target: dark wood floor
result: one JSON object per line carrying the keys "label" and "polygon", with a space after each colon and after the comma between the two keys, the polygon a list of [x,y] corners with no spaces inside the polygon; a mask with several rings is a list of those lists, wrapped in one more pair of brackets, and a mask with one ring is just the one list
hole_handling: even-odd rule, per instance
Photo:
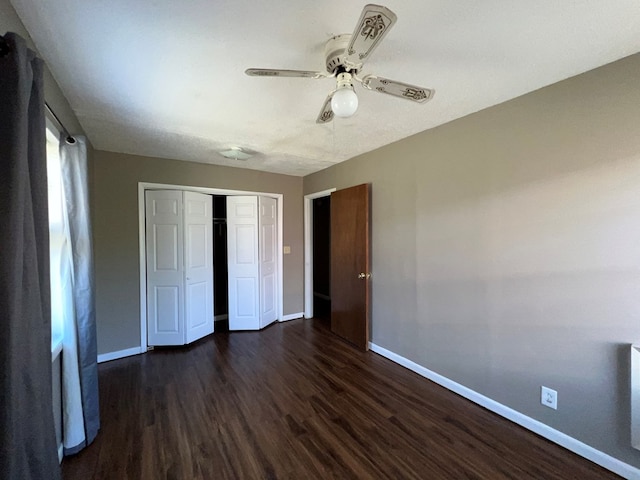
{"label": "dark wood floor", "polygon": [[332,335],[323,321],[297,320],[271,326],[261,332],[217,333],[189,347],[162,350],[99,365],[102,429],[95,442],[79,455],[63,460],[64,479],[304,479],[308,478],[447,479],[597,479],[618,477],[373,353],[358,352]]}

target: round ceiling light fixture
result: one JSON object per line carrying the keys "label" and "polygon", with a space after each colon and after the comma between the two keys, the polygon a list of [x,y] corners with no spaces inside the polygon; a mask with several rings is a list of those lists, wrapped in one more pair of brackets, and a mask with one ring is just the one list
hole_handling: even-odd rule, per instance
{"label": "round ceiling light fixture", "polygon": [[255,153],[248,150],[238,146],[231,146],[230,148],[224,151],[220,151],[219,154],[226,158],[240,161],[244,161],[252,157]]}

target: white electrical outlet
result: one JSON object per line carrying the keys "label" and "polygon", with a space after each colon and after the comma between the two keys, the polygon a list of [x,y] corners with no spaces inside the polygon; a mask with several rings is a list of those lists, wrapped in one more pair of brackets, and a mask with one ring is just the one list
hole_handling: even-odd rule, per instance
{"label": "white electrical outlet", "polygon": [[541,403],[546,406],[555,410],[557,410],[557,404],[558,396],[557,391],[544,386],[541,386]]}

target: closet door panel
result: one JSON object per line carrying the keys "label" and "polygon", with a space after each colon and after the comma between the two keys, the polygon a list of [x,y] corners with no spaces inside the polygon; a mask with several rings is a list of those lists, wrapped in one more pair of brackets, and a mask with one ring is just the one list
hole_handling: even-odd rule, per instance
{"label": "closet door panel", "polygon": [[213,243],[212,230],[213,226],[212,199],[210,195],[191,192],[184,192],[185,220],[185,312],[186,342],[190,343],[214,332],[213,297]]}
{"label": "closet door panel", "polygon": [[259,197],[259,234],[260,270],[260,329],[270,324],[277,319],[277,244],[277,216],[276,199],[268,197]]}
{"label": "closet door panel", "polygon": [[258,211],[258,198],[254,196],[228,196],[227,201],[227,237],[228,259],[229,299],[229,330],[256,330],[260,328],[259,302],[260,295],[259,288]]}
{"label": "closet door panel", "polygon": [[146,228],[147,296],[147,340],[149,346],[172,345],[180,345],[185,343],[184,330],[184,310],[183,235],[182,191],[146,191],[145,196]]}

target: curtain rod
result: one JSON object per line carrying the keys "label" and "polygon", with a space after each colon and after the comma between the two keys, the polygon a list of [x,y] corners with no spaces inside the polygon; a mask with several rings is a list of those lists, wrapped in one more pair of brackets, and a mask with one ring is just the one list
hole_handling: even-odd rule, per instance
{"label": "curtain rod", "polygon": [[[50,115],[51,115],[60,128],[60,129],[66,136],[66,141],[71,144],[75,143],[76,141],[74,138],[64,126],[58,117],[48,104],[45,101],[45,106]],[[0,35],[0,57],[3,57],[7,55],[12,51],[7,41],[4,36]]]}
{"label": "curtain rod", "polygon": [[47,110],[53,118],[60,128],[61,131],[66,135],[66,139],[67,143],[72,144],[73,144],[77,141],[75,139],[64,126],[60,120],[55,113],[48,104],[48,103],[45,102],[45,106]]}

